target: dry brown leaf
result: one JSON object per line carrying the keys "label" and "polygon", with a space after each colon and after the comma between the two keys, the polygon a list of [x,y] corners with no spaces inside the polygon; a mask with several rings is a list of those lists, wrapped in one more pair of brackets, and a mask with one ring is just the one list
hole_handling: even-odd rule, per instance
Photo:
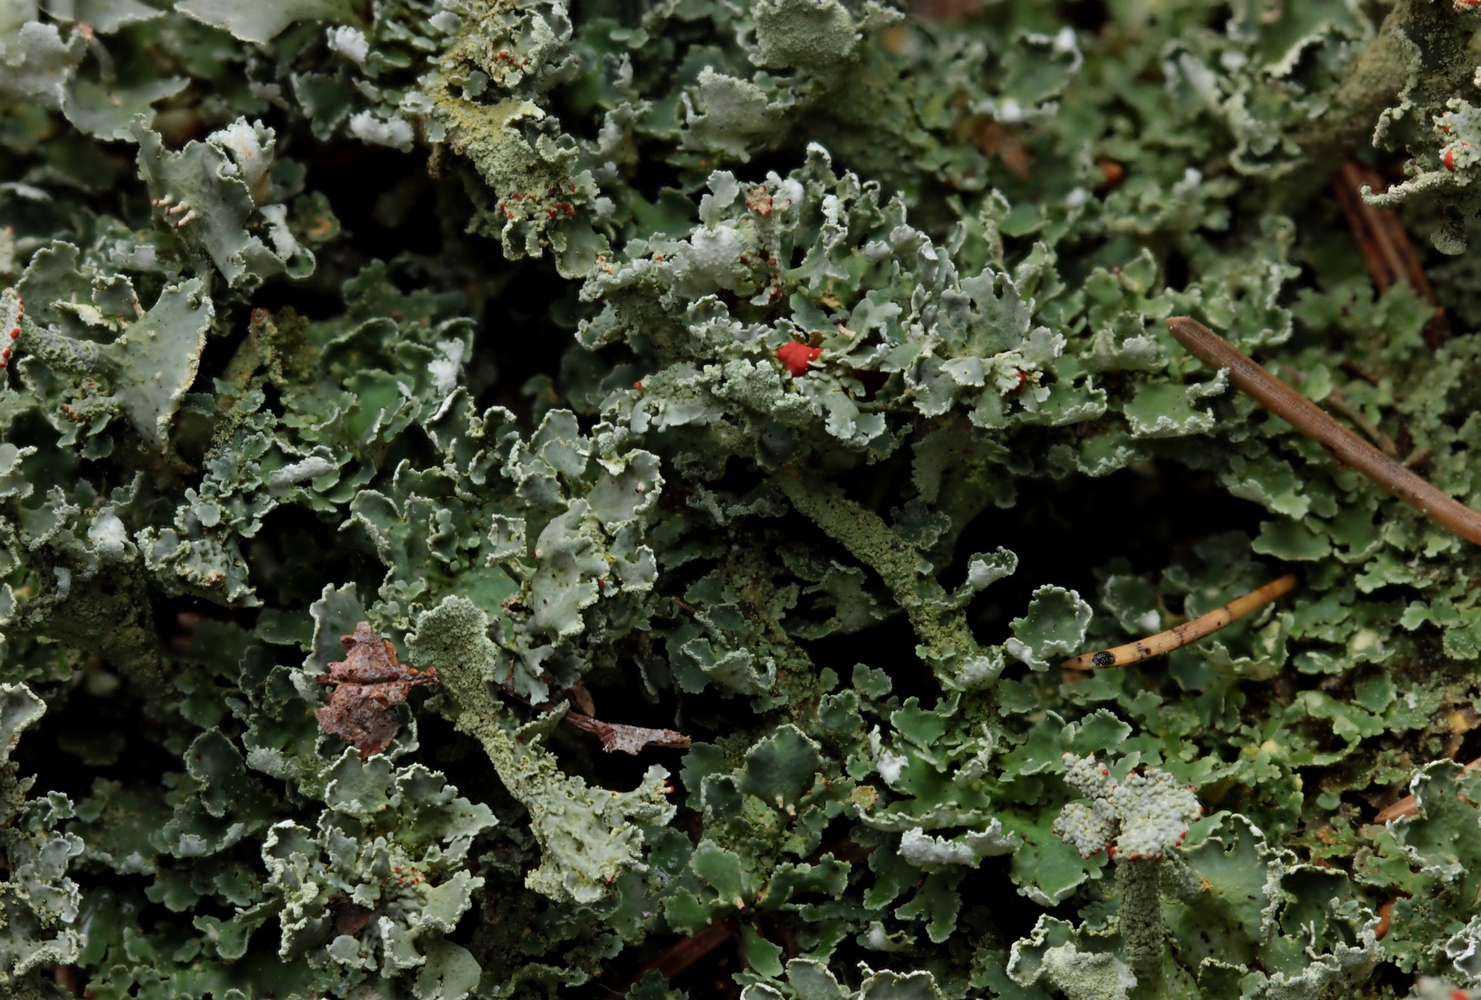
{"label": "dry brown leaf", "polygon": [[336,934],[341,935],[355,936],[367,925],[372,911],[352,902],[346,893],[338,893],[329,899],[328,904]]}
{"label": "dry brown leaf", "polygon": [[326,705],[316,710],[315,715],[322,729],[355,745],[362,760],[386,749],[399,731],[400,725],[389,713],[393,706],[404,702],[415,684],[439,683],[435,668],[420,671],[400,664],[393,643],[377,635],[367,622],[360,622],[352,635],[341,636],[347,659],[329,664],[327,672],[315,678],[320,685],[336,685]]}
{"label": "dry brown leaf", "polygon": [[565,717],[566,721],[577,728],[597,734],[607,752],[618,751],[635,755],[649,745],[664,747],[687,748],[691,746],[691,738],[676,731],[664,729],[653,729],[629,725],[607,723],[571,710]]}

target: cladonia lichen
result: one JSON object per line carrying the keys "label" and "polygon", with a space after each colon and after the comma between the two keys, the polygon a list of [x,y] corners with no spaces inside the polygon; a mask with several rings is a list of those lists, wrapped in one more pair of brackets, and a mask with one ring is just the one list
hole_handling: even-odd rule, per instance
{"label": "cladonia lichen", "polygon": [[[1277,379],[1383,455],[1458,503],[1481,511],[1481,272],[1467,248],[1481,211],[1475,2],[1043,3],[1026,0],[257,0],[14,0],[0,9],[0,993],[21,998],[249,1000],[499,1000],[620,993],[637,1000],[728,995],[753,1000],[1303,1000],[1471,997],[1481,985],[1481,684],[1481,556],[1245,395]],[[1174,316],[1208,327],[1267,376],[1213,371],[1168,330]],[[1279,596],[1194,642],[1185,626],[1274,580]]]}

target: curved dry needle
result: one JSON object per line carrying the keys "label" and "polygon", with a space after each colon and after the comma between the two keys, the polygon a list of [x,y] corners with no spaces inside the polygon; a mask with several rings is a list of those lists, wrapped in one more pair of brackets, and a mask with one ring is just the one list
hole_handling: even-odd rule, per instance
{"label": "curved dry needle", "polygon": [[1084,670],[1125,665],[1166,653],[1211,634],[1290,591],[1296,584],[1295,574],[1288,574],[1229,602],[1221,607],[1161,633],[1107,650],[1085,654],[1063,661],[1062,668]]}
{"label": "curved dry needle", "polygon": [[1231,383],[1328,450],[1338,461],[1357,470],[1446,529],[1481,546],[1481,515],[1460,503],[1350,431],[1308,399],[1273,376],[1210,329],[1190,317],[1180,316],[1166,321],[1172,334],[1184,347],[1212,367],[1228,369]]}

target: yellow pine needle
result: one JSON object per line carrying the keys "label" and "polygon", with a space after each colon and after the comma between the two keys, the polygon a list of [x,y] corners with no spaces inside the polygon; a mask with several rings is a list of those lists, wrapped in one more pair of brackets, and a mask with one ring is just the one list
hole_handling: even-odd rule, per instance
{"label": "yellow pine needle", "polygon": [[1236,621],[1290,591],[1296,584],[1295,574],[1288,574],[1229,602],[1221,607],[1161,633],[1107,650],[1080,655],[1062,662],[1064,669],[1089,670],[1103,667],[1122,666],[1166,653],[1202,638]]}

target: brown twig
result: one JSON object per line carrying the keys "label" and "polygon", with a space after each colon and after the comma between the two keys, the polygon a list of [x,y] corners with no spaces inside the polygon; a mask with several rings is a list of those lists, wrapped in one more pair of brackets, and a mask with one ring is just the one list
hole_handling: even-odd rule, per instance
{"label": "brown twig", "polygon": [[1221,607],[1156,635],[1114,648],[1080,655],[1062,662],[1062,668],[1084,670],[1125,665],[1166,653],[1202,638],[1226,626],[1290,591],[1296,584],[1295,574],[1288,574],[1227,603]]}
{"label": "brown twig", "polygon": [[1346,428],[1315,404],[1264,370],[1261,366],[1202,324],[1187,316],[1168,319],[1169,330],[1189,351],[1214,368],[1228,369],[1232,384],[1321,445],[1340,462],[1359,471],[1449,531],[1481,546],[1481,516],[1423,479]]}
{"label": "brown twig", "polygon": [[1333,181],[1334,191],[1369,271],[1376,289],[1381,293],[1397,282],[1406,282],[1426,301],[1436,308],[1424,329],[1424,338],[1432,350],[1437,349],[1451,334],[1444,309],[1440,307],[1400,220],[1395,212],[1367,204],[1361,193],[1365,187],[1373,191],[1385,191],[1386,185],[1378,174],[1357,161],[1349,159],[1343,163]]}

